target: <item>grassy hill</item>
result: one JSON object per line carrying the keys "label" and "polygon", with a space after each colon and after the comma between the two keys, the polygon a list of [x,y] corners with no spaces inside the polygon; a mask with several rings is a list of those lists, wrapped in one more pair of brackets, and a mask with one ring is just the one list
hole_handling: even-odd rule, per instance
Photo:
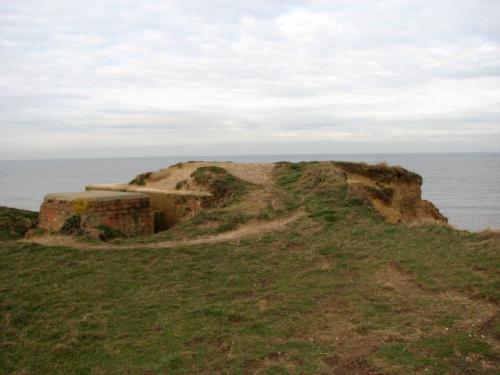
{"label": "grassy hill", "polygon": [[[335,173],[318,172],[315,163],[281,163],[275,170],[273,187],[250,186],[242,198],[224,207],[214,207],[173,229],[144,239],[118,239],[97,247],[80,238],[78,247],[50,246],[12,240],[13,234],[3,235],[0,249],[0,374],[251,374],[255,373],[272,374],[497,374],[500,370],[500,277],[500,238],[493,232],[477,234],[456,230],[441,224],[414,226],[387,223],[371,206],[348,196],[346,183],[336,179]],[[165,248],[150,244],[214,235],[246,226],[268,223],[301,210],[306,213],[283,229],[227,241]]]}

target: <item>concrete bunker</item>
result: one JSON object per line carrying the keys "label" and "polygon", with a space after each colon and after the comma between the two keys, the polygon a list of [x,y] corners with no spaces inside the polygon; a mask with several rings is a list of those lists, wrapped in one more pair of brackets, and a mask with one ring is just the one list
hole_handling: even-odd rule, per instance
{"label": "concrete bunker", "polygon": [[135,236],[148,235],[154,233],[154,217],[150,199],[147,195],[139,193],[108,191],[88,191],[72,193],[59,193],[47,195],[41,205],[39,227],[45,230],[53,232],[59,232],[71,217],[79,216],[81,228],[97,228],[101,226],[106,226],[122,233],[127,236]]}
{"label": "concrete bunker", "polygon": [[192,192],[172,192],[150,189],[144,189],[136,190],[128,185],[115,184],[117,185],[90,185],[86,187],[86,192],[100,191],[121,192],[138,191],[149,198],[150,203],[154,218],[154,231],[155,233],[169,229],[177,224],[187,217],[192,217],[199,211],[208,205],[212,196],[206,193]]}

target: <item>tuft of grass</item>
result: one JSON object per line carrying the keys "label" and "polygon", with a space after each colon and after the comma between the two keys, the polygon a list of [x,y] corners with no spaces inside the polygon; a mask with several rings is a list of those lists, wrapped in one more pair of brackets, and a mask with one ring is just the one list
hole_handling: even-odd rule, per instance
{"label": "tuft of grass", "polygon": [[146,172],[141,174],[140,174],[133,179],[129,182],[129,185],[136,185],[141,186],[145,185],[146,181],[152,174],[152,172]]}
{"label": "tuft of grass", "polygon": [[224,217],[224,221],[218,226],[216,227],[215,232],[220,233],[236,229],[238,226],[247,222],[249,218],[250,217],[240,212],[236,212],[231,214]]}
{"label": "tuft of grass", "polygon": [[176,190],[180,190],[181,189],[187,184],[187,180],[184,180],[177,182],[175,188]]}
{"label": "tuft of grass", "polygon": [[324,207],[326,208],[321,208],[314,210],[314,212],[309,216],[316,219],[322,220],[328,223],[332,223],[336,221],[338,219],[334,210]]}
{"label": "tuft of grass", "polygon": [[275,208],[270,205],[268,205],[258,213],[257,218],[259,220],[270,220],[280,213],[279,210],[273,209]]}
{"label": "tuft of grass", "polygon": [[198,212],[190,222],[191,224],[198,225],[204,224],[211,221],[222,221],[224,217],[224,212],[221,210],[214,209],[210,210],[203,210]]}
{"label": "tuft of grass", "polygon": [[125,235],[120,231],[103,224],[100,225],[95,228],[102,232],[103,235],[106,240],[111,239],[123,237],[125,237]]}

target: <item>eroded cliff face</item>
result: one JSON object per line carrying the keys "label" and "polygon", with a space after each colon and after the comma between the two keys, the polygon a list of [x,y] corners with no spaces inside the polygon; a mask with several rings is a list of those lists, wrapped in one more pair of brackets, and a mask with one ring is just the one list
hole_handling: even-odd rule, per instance
{"label": "eroded cliff face", "polygon": [[334,162],[335,167],[344,172],[348,186],[348,193],[350,197],[360,199],[374,207],[387,221],[393,223],[422,224],[430,222],[448,223],[447,220],[431,202],[422,199],[421,187],[423,182],[422,177],[399,166],[391,167],[385,164],[370,165],[362,163]]}

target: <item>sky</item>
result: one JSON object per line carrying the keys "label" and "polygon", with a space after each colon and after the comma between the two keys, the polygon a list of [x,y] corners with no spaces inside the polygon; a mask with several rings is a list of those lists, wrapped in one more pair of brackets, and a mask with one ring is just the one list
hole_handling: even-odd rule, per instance
{"label": "sky", "polygon": [[285,153],[500,152],[500,1],[379,1],[185,0],[84,0],[20,0],[0,2],[0,159],[192,155],[267,154]]}

